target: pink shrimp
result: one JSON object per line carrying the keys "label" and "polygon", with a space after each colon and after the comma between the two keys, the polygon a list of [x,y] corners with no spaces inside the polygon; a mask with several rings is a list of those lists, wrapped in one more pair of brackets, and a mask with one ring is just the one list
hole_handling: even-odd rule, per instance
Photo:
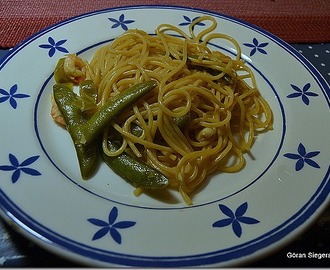
{"label": "pink shrimp", "polygon": [[63,66],[64,71],[70,78],[74,83],[78,83],[86,79],[86,66],[85,62],[74,54],[70,54],[65,58]]}

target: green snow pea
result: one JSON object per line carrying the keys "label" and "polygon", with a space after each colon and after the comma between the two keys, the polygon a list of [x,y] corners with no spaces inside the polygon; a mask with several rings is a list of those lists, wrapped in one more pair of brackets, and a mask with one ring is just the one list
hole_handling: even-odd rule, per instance
{"label": "green snow pea", "polygon": [[80,126],[85,124],[87,121],[84,116],[80,109],[74,105],[74,103],[78,96],[69,88],[63,84],[54,84],[53,89],[54,99],[58,107],[64,118],[66,123],[66,127],[74,143],[75,148],[77,155],[81,174],[83,179],[89,178],[94,172],[98,163],[99,151],[98,143],[94,139],[90,144],[86,145],[79,143]]}

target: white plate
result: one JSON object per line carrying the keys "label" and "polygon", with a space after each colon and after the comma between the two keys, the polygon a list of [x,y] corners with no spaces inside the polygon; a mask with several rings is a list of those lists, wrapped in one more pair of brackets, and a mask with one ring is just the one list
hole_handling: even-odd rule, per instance
{"label": "white plate", "polygon": [[[280,39],[247,23],[228,17],[210,12],[179,7],[157,6],[137,6],[103,10],[75,17],[50,27],[31,37],[14,49],[1,63],[0,82],[1,149],[0,154],[1,175],[0,190],[1,214],[5,220],[16,223],[22,233],[51,251],[78,262],[94,266],[119,266],[156,267],[229,266],[249,262],[283,246],[304,230],[318,215],[329,200],[329,167],[330,145],[327,138],[330,131],[329,102],[329,87],[314,67],[296,51]],[[160,23],[172,23],[186,31],[190,22],[195,18],[204,14],[213,16],[218,22],[217,31],[232,35],[240,44],[245,58],[255,73],[263,96],[269,101],[275,115],[274,130],[258,137],[252,152],[254,158],[247,156],[247,166],[241,173],[216,175],[203,190],[193,197],[194,205],[188,208],[176,193],[161,200],[143,195],[137,198],[132,193],[132,188],[102,165],[95,177],[88,181],[81,180],[73,146],[67,132],[55,125],[49,115],[54,64],[69,51],[88,59],[99,45],[103,45],[124,32],[126,28],[140,28],[151,34]],[[212,46],[229,54],[236,53],[228,44],[219,43]]]}

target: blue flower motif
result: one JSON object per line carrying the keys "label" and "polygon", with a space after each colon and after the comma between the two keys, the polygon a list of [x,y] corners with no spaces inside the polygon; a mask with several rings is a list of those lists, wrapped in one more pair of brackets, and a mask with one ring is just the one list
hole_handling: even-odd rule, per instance
{"label": "blue flower motif", "polygon": [[308,97],[314,97],[318,96],[318,94],[310,91],[309,92],[311,85],[310,83],[306,83],[302,89],[301,89],[297,86],[293,84],[290,84],[292,88],[295,92],[288,95],[287,98],[294,98],[301,97],[304,104],[308,106],[310,101]]}
{"label": "blue flower motif", "polygon": [[253,56],[257,51],[263,54],[267,54],[267,53],[263,48],[267,46],[269,44],[268,42],[262,43],[259,44],[259,41],[255,38],[254,37],[252,43],[244,43],[242,44],[248,47],[253,49],[251,50],[250,55],[251,56]]}
{"label": "blue flower motif", "polygon": [[28,166],[35,162],[39,157],[40,156],[33,156],[28,158],[21,163],[19,163],[18,159],[12,154],[10,152],[9,157],[10,165],[0,165],[0,170],[7,171],[14,171],[11,178],[12,182],[12,183],[16,183],[21,175],[21,172],[34,176],[38,176],[42,174],[38,171],[34,169],[26,167]]}
{"label": "blue flower motif", "polygon": [[290,153],[284,154],[284,156],[290,159],[297,160],[295,167],[295,171],[299,171],[304,167],[305,163],[315,168],[320,168],[320,167],[316,162],[311,159],[316,156],[321,152],[319,151],[315,151],[309,152],[307,153],[305,146],[301,143],[300,143],[297,150],[298,150],[298,154],[292,153]]}
{"label": "blue flower motif", "polygon": [[121,26],[123,30],[127,31],[128,29],[127,24],[130,24],[136,21],[132,20],[125,20],[125,18],[124,14],[121,14],[118,20],[113,18],[108,18],[110,21],[114,23],[112,27],[110,28],[116,28],[120,26]]}
{"label": "blue flower motif", "polygon": [[56,50],[57,50],[64,53],[69,53],[69,51],[64,47],[61,46],[67,41],[66,39],[60,40],[57,42],[51,37],[49,37],[48,40],[49,43],[47,44],[42,44],[38,46],[41,48],[50,50],[48,52],[49,57],[51,57],[55,54]]}
{"label": "blue flower motif", "polygon": [[31,97],[29,96],[30,95],[17,93],[18,88],[17,84],[14,84],[10,89],[8,93],[5,89],[0,89],[0,95],[1,93],[2,97],[0,97],[0,103],[2,103],[8,100],[12,108],[15,109],[17,108],[17,103],[16,99]]}
{"label": "blue flower motif", "polygon": [[219,204],[219,207],[223,214],[224,214],[229,218],[222,219],[217,221],[212,224],[213,227],[225,227],[231,225],[234,232],[237,237],[240,237],[242,234],[242,230],[241,223],[250,224],[255,224],[260,222],[259,220],[249,217],[243,216],[246,212],[248,207],[248,203],[246,202],[245,202],[238,207],[234,213],[230,208],[222,204]]}
{"label": "blue flower motif", "polygon": [[94,235],[92,240],[96,240],[101,238],[107,234],[109,232],[114,241],[118,243],[119,244],[121,244],[122,240],[122,238],[118,230],[128,228],[133,226],[137,223],[136,222],[130,221],[124,221],[116,222],[118,215],[118,211],[117,207],[113,207],[109,214],[108,219],[108,221],[104,221],[99,219],[93,218],[88,219],[89,222],[99,227],[101,227]]}
{"label": "blue flower motif", "polygon": [[[189,17],[184,15],[183,17],[185,21],[185,22],[180,23],[179,26],[184,26],[189,25],[194,21],[199,18],[201,17],[196,17],[191,20]],[[201,22],[199,22],[195,25],[204,26],[205,26],[205,23]]]}

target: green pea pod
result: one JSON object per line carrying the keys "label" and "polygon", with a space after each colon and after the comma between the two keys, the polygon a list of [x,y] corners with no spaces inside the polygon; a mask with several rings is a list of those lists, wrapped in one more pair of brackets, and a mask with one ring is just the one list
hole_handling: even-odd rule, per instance
{"label": "green pea pod", "polygon": [[58,83],[70,83],[71,81],[68,75],[65,73],[64,68],[64,64],[65,58],[60,58],[57,63],[56,67],[55,68],[54,74],[54,78],[57,84]]}
{"label": "green pea pod", "polygon": [[75,99],[74,104],[76,106],[83,112],[85,112],[89,114],[90,115],[94,113],[97,109],[97,89],[93,81],[91,80],[85,80],[79,83],[79,96]]}
{"label": "green pea pod", "polygon": [[[124,152],[118,156],[113,157],[107,156],[102,150],[102,157],[105,163],[117,174],[127,181],[135,186],[144,188],[149,189],[161,189],[166,187],[169,183],[168,178],[161,173],[150,166],[140,161]],[[118,147],[116,143],[108,141],[108,145],[109,149],[115,151]]]}
{"label": "green pea pod", "polygon": [[121,113],[143,96],[153,89],[156,85],[156,81],[147,81],[149,82],[140,83],[128,89],[109,99],[106,104],[99,109],[86,123],[82,125],[80,129],[81,133],[79,135],[79,142],[83,144],[87,144],[103,131],[106,126],[112,121]]}
{"label": "green pea pod", "polygon": [[176,124],[180,129],[184,129],[188,124],[191,120],[191,114],[192,113],[188,112],[187,113],[183,115],[178,117],[174,117],[173,119]]}
{"label": "green pea pod", "polygon": [[54,84],[53,89],[54,99],[66,122],[67,129],[74,143],[75,148],[77,155],[81,173],[83,179],[88,179],[94,172],[96,168],[98,161],[98,145],[96,141],[91,142],[89,145],[84,145],[78,142],[80,132],[79,127],[87,121],[79,108],[73,105],[75,100],[77,99],[77,95],[71,90],[66,86],[62,84]]}
{"label": "green pea pod", "polygon": [[[182,130],[185,128],[190,121],[191,120],[191,116],[190,112],[186,113],[186,114],[179,117],[174,117],[173,119],[175,124]],[[138,137],[140,137],[143,133],[143,129],[138,125],[133,123],[132,125],[131,132],[134,135]]]}
{"label": "green pea pod", "polygon": [[[205,71],[214,76],[216,76],[220,74],[221,73],[219,70],[213,69],[207,65],[207,64],[195,61],[193,60],[198,60],[198,56],[196,55],[190,55],[188,56],[187,65],[190,66],[191,66],[199,70]],[[221,80],[227,83],[232,84],[234,83],[236,77],[236,73],[234,72],[233,72],[230,74],[225,73]],[[203,59],[207,60],[209,59],[205,58]]]}
{"label": "green pea pod", "polygon": [[74,105],[80,109],[80,111],[84,112],[88,112],[90,111],[92,112],[97,110],[97,108],[96,104],[95,104],[88,99],[84,98],[80,96],[76,96],[78,97],[74,100],[73,106]]}
{"label": "green pea pod", "polygon": [[85,80],[79,83],[79,94],[82,98],[90,100],[90,102],[94,103],[95,105],[97,102],[97,88],[94,83],[93,80]]}

